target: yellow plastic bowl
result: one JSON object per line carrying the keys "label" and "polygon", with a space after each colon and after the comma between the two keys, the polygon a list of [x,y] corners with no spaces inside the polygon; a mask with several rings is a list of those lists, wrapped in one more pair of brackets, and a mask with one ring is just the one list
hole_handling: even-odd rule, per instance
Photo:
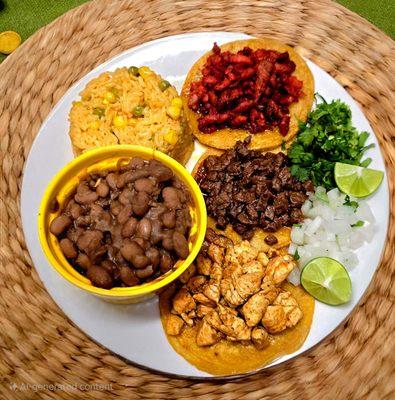
{"label": "yellow plastic bowl", "polygon": [[[153,296],[158,290],[171,283],[185,271],[194,260],[200,249],[204,239],[207,223],[207,214],[204,199],[196,182],[184,167],[172,158],[158,151],[141,146],[129,145],[114,145],[116,146],[100,147],[89,151],[76,158],[64,167],[53,179],[47,188],[41,202],[38,218],[39,239],[45,254],[51,264],[63,277],[76,286],[107,301],[119,303],[126,303],[139,302]],[[190,209],[192,224],[189,237],[189,244],[190,252],[187,259],[177,261],[172,270],[147,283],[132,287],[115,287],[111,289],[104,289],[93,286],[88,278],[78,273],[70,264],[64,256],[60,248],[58,240],[49,230],[50,223],[62,210],[66,201],[84,176],[97,171],[107,170],[127,163],[131,157],[137,156],[147,160],[156,159],[171,169],[176,176],[187,186],[192,198],[192,203]]]}

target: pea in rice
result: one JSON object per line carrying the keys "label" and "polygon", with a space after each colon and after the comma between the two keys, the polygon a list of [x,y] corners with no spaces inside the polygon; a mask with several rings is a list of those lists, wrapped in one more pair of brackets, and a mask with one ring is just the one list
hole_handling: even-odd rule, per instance
{"label": "pea in rice", "polygon": [[193,138],[185,122],[182,107],[182,102],[175,88],[147,67],[124,67],[111,72],[106,72],[89,82],[85,88],[80,94],[82,100],[74,102],[69,115],[70,125],[70,136],[75,154],[77,155],[84,151],[95,147],[119,144],[136,144],[156,149],[168,154],[183,164],[187,162],[193,150]]}

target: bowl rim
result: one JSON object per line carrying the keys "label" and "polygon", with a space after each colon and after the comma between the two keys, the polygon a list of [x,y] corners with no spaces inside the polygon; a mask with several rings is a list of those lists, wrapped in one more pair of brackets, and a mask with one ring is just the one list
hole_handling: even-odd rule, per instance
{"label": "bowl rim", "polygon": [[[202,194],[198,185],[190,173],[179,163],[174,159],[158,150],[138,145],[112,145],[95,148],[87,151],[75,158],[60,169],[52,179],[48,185],[41,200],[38,216],[38,224],[39,240],[45,255],[51,265],[61,276],[74,285],[90,293],[101,296],[113,298],[133,297],[146,295],[156,291],[171,283],[181,275],[193,262],[198,254],[203,243],[207,227],[207,213],[204,199]],[[116,287],[109,289],[100,288],[83,282],[68,272],[64,265],[57,260],[52,251],[49,245],[45,224],[47,219],[47,211],[49,203],[53,197],[55,190],[59,185],[63,186],[62,181],[68,172],[81,165],[81,170],[87,167],[85,164],[91,159],[102,155],[102,159],[111,158],[112,153],[122,152],[123,151],[131,154],[119,156],[129,157],[140,156],[147,159],[155,159],[162,162],[180,176],[190,191],[197,211],[197,230],[195,242],[188,256],[178,268],[174,270],[168,275],[161,275],[153,281],[130,287]],[[95,161],[90,164],[91,166],[100,161]],[[77,272],[77,276],[84,276]]]}

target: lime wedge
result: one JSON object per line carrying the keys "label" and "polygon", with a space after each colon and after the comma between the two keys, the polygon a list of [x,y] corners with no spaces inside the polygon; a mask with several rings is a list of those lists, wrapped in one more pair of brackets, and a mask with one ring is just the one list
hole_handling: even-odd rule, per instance
{"label": "lime wedge", "polygon": [[16,32],[12,31],[5,31],[0,33],[0,52],[4,54],[9,54],[13,52],[21,43],[21,39],[20,35]]}
{"label": "lime wedge", "polygon": [[381,171],[370,169],[354,165],[346,164],[337,162],[335,165],[334,172],[335,180],[338,187],[342,192],[355,197],[365,197],[375,192],[380,185],[383,179],[384,173]]}
{"label": "lime wedge", "polygon": [[344,266],[334,259],[326,257],[318,257],[306,264],[301,273],[301,281],[302,285],[307,292],[319,301],[332,305],[339,305],[348,302],[351,298],[351,281],[347,271]]}

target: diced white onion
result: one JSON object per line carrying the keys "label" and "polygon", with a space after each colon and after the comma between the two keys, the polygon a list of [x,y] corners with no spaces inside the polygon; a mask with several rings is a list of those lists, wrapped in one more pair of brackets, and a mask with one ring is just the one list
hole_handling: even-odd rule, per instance
{"label": "diced white onion", "polygon": [[292,242],[298,245],[303,245],[304,241],[304,231],[301,227],[295,226],[294,226],[291,231],[291,238]]}
{"label": "diced white onion", "polygon": [[299,257],[298,264],[299,268],[295,268],[287,279],[292,283],[297,284],[300,280],[300,271],[308,261],[316,257],[324,256],[334,258],[344,265],[349,271],[358,265],[358,258],[354,251],[365,243],[371,241],[376,229],[374,216],[366,201],[350,197],[348,201],[357,201],[358,207],[349,206],[344,204],[348,198],[336,188],[326,192],[324,188],[318,186],[315,192],[309,194],[309,198],[303,205],[301,209],[305,217],[303,223],[295,225],[291,231],[291,243],[289,247],[289,253],[295,255],[296,251]]}

